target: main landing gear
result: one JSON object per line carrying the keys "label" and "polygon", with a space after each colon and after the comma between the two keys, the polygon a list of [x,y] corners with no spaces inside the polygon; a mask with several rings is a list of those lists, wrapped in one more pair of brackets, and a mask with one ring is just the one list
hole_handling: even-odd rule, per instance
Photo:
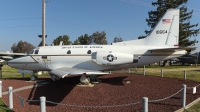
{"label": "main landing gear", "polygon": [[[79,78],[80,82],[80,85],[91,85],[91,83],[94,84],[100,83],[99,82],[98,78],[97,80],[97,75],[85,76],[87,75],[81,75],[80,80]],[[60,79],[61,78],[57,76],[49,73],[49,75],[50,75],[52,80],[55,81]]]}
{"label": "main landing gear", "polygon": [[50,78],[54,81],[59,80],[61,79],[57,76],[49,73],[49,75],[52,77]]}
{"label": "main landing gear", "polygon": [[99,83],[99,80],[98,80],[96,75],[86,76],[87,75],[82,75],[80,79],[81,84],[84,85],[90,85],[92,83]]}

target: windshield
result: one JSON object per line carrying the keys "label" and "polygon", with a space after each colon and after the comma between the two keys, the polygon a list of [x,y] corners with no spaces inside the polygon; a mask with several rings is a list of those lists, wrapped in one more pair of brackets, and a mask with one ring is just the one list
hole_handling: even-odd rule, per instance
{"label": "windshield", "polygon": [[33,54],[34,50],[33,48],[31,51],[29,51],[27,55]]}

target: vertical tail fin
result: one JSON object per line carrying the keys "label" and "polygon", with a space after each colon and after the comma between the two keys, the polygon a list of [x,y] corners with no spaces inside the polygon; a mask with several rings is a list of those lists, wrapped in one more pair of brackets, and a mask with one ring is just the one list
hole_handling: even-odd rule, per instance
{"label": "vertical tail fin", "polygon": [[150,35],[145,38],[145,42],[147,45],[162,46],[166,46],[173,47],[178,46],[179,40],[179,9],[170,9],[168,10],[167,10],[163,17],[161,19],[152,31]]}

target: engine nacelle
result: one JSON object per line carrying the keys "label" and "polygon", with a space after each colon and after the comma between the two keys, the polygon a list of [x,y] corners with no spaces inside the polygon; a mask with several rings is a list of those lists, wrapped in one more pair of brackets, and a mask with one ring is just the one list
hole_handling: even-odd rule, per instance
{"label": "engine nacelle", "polygon": [[104,51],[100,51],[98,52],[93,52],[92,55],[92,61],[100,65],[120,65],[124,64],[137,63],[138,61],[138,56],[133,56],[135,55],[130,54],[115,52]]}

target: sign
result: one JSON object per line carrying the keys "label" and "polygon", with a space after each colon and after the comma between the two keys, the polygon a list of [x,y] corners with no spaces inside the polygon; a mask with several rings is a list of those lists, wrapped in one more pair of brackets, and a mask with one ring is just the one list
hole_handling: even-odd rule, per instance
{"label": "sign", "polygon": [[20,98],[20,104],[23,108],[25,106],[24,103],[24,99],[22,98]]}
{"label": "sign", "polygon": [[193,94],[196,94],[196,87],[193,87]]}

